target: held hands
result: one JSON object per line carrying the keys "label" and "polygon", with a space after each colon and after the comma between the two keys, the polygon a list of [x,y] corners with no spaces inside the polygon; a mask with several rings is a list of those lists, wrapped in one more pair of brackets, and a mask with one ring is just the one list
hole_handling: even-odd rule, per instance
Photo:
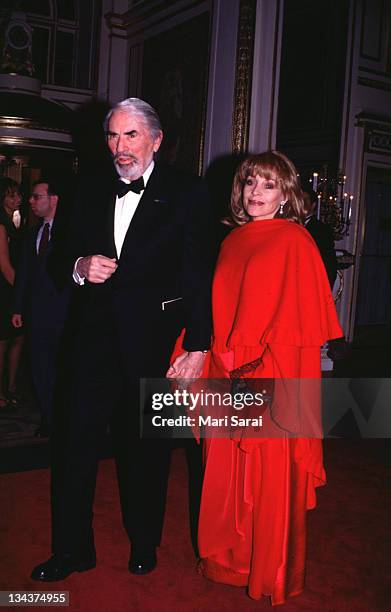
{"label": "held hands", "polygon": [[178,356],[168,370],[165,377],[172,379],[195,379],[200,378],[203,368],[206,355],[201,351],[194,351],[190,352],[185,352]]}
{"label": "held hands", "polygon": [[111,277],[116,270],[118,266],[115,259],[112,259],[102,255],[94,255],[81,258],[77,263],[76,268],[76,272],[82,277],[86,278],[91,283],[103,283]]}

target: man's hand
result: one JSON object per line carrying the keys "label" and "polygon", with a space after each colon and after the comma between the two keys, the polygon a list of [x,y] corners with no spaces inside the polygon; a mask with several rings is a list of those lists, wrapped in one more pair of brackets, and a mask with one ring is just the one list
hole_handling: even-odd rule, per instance
{"label": "man's hand", "polygon": [[23,322],[22,315],[20,314],[13,314],[11,320],[13,327],[17,328],[21,328],[23,326]]}
{"label": "man's hand", "polygon": [[111,259],[102,255],[95,255],[91,256],[83,257],[77,262],[76,271],[80,276],[85,278],[92,283],[103,283],[111,277],[116,270],[118,266],[115,259]]}
{"label": "man's hand", "polygon": [[194,351],[192,352],[185,352],[178,356],[174,362],[169,368],[165,376],[170,379],[199,379],[202,373],[206,355],[201,351]]}

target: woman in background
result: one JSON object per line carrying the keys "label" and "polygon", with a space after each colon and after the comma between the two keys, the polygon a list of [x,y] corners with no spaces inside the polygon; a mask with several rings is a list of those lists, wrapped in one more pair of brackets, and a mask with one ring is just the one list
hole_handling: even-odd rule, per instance
{"label": "woman in background", "polygon": [[[318,249],[308,232],[303,227],[303,200],[295,168],[288,158],[275,150],[247,158],[239,167],[234,178],[229,223],[236,227],[223,242],[216,268],[213,286],[213,305],[214,333],[208,378],[273,378],[276,384],[270,412],[264,414],[266,437],[238,437],[205,439],[205,469],[199,526],[200,571],[207,577],[218,582],[247,587],[250,597],[258,599],[263,595],[271,596],[272,605],[284,603],[288,596],[300,593],[304,587],[306,530],[306,511],[316,506],[315,488],[325,483],[320,428],[318,382],[301,393],[298,405],[286,401],[290,393],[278,388],[278,381],[290,379],[296,392],[295,379],[320,379],[320,348],[328,339],[342,336],[327,276]],[[301,432],[302,437],[290,437],[289,432]],[[306,402],[310,413],[301,413]]]}
{"label": "woman in background", "polygon": [[1,305],[0,312],[0,409],[10,405],[16,406],[18,402],[17,387],[17,376],[23,343],[23,330],[17,330],[11,325],[12,305],[12,296],[16,265],[18,256],[20,240],[20,231],[19,227],[20,219],[18,213],[21,200],[18,183],[12,179],[4,177],[0,179],[0,301]]}

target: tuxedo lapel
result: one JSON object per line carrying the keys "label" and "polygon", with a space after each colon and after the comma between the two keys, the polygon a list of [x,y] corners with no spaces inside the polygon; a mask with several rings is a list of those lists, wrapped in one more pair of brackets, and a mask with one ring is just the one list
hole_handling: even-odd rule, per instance
{"label": "tuxedo lapel", "polygon": [[149,179],[127,231],[121,253],[121,257],[133,250],[138,248],[138,245],[143,242],[144,238],[149,235],[152,230],[160,225],[167,217],[168,200],[164,193],[164,187],[159,168],[156,164],[155,167]]}
{"label": "tuxedo lapel", "polygon": [[109,251],[112,257],[117,257],[115,242],[114,237],[114,223],[115,213],[116,195],[113,189],[109,195],[109,203],[107,209],[107,223],[104,225],[107,229],[107,242],[109,249]]}

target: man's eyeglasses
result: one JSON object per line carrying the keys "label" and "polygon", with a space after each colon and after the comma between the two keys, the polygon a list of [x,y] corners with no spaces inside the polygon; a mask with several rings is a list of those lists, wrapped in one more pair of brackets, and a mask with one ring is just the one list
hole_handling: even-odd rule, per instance
{"label": "man's eyeglasses", "polygon": [[49,197],[49,195],[47,194],[42,194],[32,193],[30,197],[30,199],[32,199],[36,201],[42,198]]}

